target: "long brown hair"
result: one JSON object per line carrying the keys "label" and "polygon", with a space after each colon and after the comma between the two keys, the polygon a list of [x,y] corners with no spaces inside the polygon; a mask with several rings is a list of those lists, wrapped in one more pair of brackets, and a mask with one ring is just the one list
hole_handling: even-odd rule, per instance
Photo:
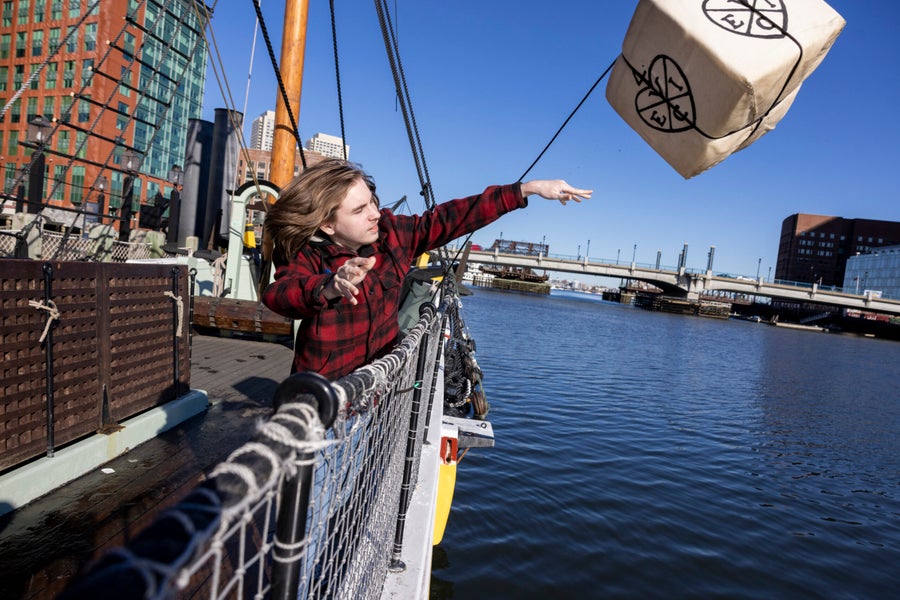
{"label": "long brown hair", "polygon": [[285,186],[275,204],[269,208],[265,219],[264,238],[272,244],[272,259],[275,265],[285,264],[294,258],[303,246],[307,244],[322,224],[334,218],[350,187],[359,179],[364,180],[374,195],[375,187],[373,179],[357,164],[339,159],[327,159],[306,169]]}

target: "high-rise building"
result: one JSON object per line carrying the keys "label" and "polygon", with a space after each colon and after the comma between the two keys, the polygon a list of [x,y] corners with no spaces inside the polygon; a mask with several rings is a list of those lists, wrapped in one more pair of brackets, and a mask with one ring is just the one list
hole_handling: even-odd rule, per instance
{"label": "high-rise building", "polygon": [[250,148],[255,149],[268,151],[272,150],[274,130],[275,130],[275,111],[269,110],[262,114],[253,121],[251,127]]}
{"label": "high-rise building", "polygon": [[349,159],[349,153],[350,147],[344,145],[342,138],[322,133],[318,133],[306,142],[306,149],[321,153],[322,155],[335,158],[345,158]]}
{"label": "high-rise building", "polygon": [[[178,170],[171,167],[183,164],[188,121],[201,115],[208,50],[204,35],[206,24],[198,15],[209,15],[212,9],[195,0],[171,0],[165,3],[146,0],[3,0],[0,16],[0,153],[3,157],[3,192],[15,194],[12,188],[43,181],[42,203],[65,207],[99,201],[99,209],[115,209],[121,206],[126,179],[134,208],[141,199],[155,198],[177,180]],[[36,122],[42,129],[40,145],[27,139],[28,125]],[[128,169],[141,161],[137,174]],[[3,204],[8,209],[8,195]]]}
{"label": "high-rise building", "polygon": [[840,217],[806,214],[794,214],[783,220],[775,275],[775,279],[799,282],[816,283],[826,286],[843,286],[848,258],[884,246],[900,244],[900,222],[860,219],[847,219]]}

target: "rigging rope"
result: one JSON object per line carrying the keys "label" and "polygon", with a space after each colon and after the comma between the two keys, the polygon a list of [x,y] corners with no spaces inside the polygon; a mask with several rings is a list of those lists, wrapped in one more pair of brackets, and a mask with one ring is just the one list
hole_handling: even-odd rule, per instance
{"label": "rigging rope", "polygon": [[427,209],[432,209],[436,205],[419,133],[412,109],[410,96],[399,54],[399,47],[390,17],[390,12],[385,0],[375,0],[376,10],[381,28],[382,34],[402,112],[405,121],[411,149],[419,178],[421,189],[420,194],[424,197]]}
{"label": "rigging rope", "polygon": [[335,66],[338,106],[340,123],[342,146],[342,155],[344,160],[348,160],[346,150],[347,144],[345,130],[341,85],[340,68],[338,52],[338,48],[336,24],[334,4],[334,0],[329,0],[330,7],[334,60]]}
{"label": "rigging rope", "polygon": [[245,91],[245,95],[242,114],[246,115],[249,101],[250,87],[252,76],[253,65],[255,58],[255,50],[258,32],[259,30],[259,19],[257,19],[255,23],[251,46],[251,50],[248,71],[247,83]]}
{"label": "rigging rope", "polygon": [[[614,59],[603,73],[597,79],[582,99],[572,111],[532,163],[519,178],[517,182],[521,183],[528,174],[540,160],[564,129],[577,112],[587,100],[600,83],[608,74],[614,66],[616,59]],[[454,261],[458,260],[461,253],[473,236],[474,232],[468,234],[458,249],[454,257]]]}
{"label": "rigging rope", "polygon": [[[413,111],[412,104],[399,53],[399,45],[390,15],[390,10],[385,0],[375,0],[376,10],[378,16],[386,51],[392,74],[398,99],[404,119],[412,153],[421,187],[420,192],[425,201],[426,209],[430,210],[437,206],[424,154],[424,150]],[[450,277],[453,263],[450,259],[449,252],[444,246],[437,250],[444,277],[441,281],[441,285],[445,284]]]}
{"label": "rigging rope", "polygon": [[298,125],[294,116],[277,60],[272,45],[261,9],[259,0],[253,0],[254,6],[272,66],[278,83],[281,96],[288,114],[293,134],[296,140],[300,153],[303,168],[307,169],[307,164],[301,141]]}
{"label": "rigging rope", "polygon": [[565,120],[544,148],[517,181],[521,182],[539,161],[554,142],[572,118],[590,96],[602,80],[603,80],[613,67],[615,63],[615,58],[608,68],[601,74],[582,99]]}
{"label": "rigging rope", "polygon": [[[208,36],[212,43],[206,42],[214,50],[222,72],[222,78],[219,77],[219,71],[216,66],[216,61],[211,59],[210,63],[220,92],[228,110],[228,119],[237,137],[241,155],[248,166],[251,162],[249,152],[243,133],[243,122],[238,123],[236,114],[236,106],[226,74],[221,54],[212,27],[210,27]],[[256,169],[250,169],[251,177],[259,195],[263,194],[257,175]],[[253,46],[251,53],[251,62],[250,69],[252,72],[252,56],[255,51],[256,29],[254,29]],[[211,13],[204,8],[207,22],[211,22]],[[249,83],[250,73],[248,73],[248,83],[246,95],[249,96]],[[246,99],[242,116],[246,114]],[[199,16],[199,9],[195,4],[195,10]],[[267,204],[263,203],[264,208],[268,208]],[[216,239],[218,235],[209,237]],[[235,164],[236,171],[239,165]]]}

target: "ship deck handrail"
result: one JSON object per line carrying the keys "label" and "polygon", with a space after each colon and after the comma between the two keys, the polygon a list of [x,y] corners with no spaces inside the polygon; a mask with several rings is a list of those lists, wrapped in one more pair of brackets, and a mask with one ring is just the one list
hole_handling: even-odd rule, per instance
{"label": "ship deck handrail", "polygon": [[[405,597],[425,597],[429,589],[431,537],[426,530],[427,545],[408,545],[413,537],[421,543],[422,531],[403,532],[408,512],[418,511],[426,529],[434,518],[412,492],[436,493],[415,479],[426,436],[438,434],[442,402],[442,331],[455,300],[449,295],[437,311],[426,312],[392,353],[326,386],[339,399],[340,412],[332,427],[326,430],[316,412],[302,407],[319,403],[310,393],[278,399],[289,378],[276,391],[276,411],[252,441],[238,449],[178,505],[160,515],[128,545],[108,553],[70,586],[62,598],[89,597],[96,591],[115,585],[122,598],[143,598],[152,591],[176,597],[228,598],[237,590],[272,598],[324,597],[381,598],[390,568],[405,565],[406,575],[391,575],[393,589],[405,589]],[[160,549],[165,548],[167,561],[159,561]]]}

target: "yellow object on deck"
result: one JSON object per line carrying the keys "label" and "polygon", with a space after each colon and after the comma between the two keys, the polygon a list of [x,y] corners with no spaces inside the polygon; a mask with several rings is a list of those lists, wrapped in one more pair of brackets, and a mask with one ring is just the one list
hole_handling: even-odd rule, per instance
{"label": "yellow object on deck", "polygon": [[455,485],[457,469],[458,437],[441,436],[441,462],[439,469],[438,489],[435,512],[433,540],[433,545],[438,545],[442,540],[451,509]]}
{"label": "yellow object on deck", "polygon": [[255,231],[254,227],[252,223],[246,223],[245,230],[243,240],[244,247],[249,248],[257,248],[256,240]]}

